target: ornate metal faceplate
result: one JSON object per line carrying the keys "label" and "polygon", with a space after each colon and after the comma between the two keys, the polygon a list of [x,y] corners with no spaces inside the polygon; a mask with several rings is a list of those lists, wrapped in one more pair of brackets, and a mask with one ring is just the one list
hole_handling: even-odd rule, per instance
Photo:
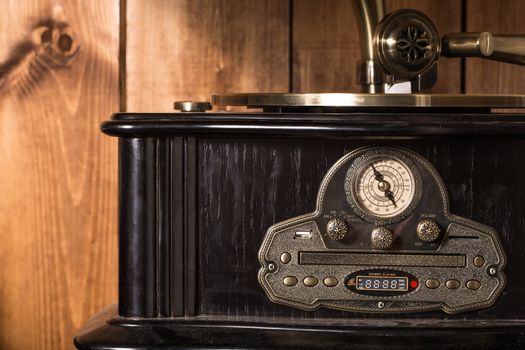
{"label": "ornate metal faceplate", "polygon": [[[315,212],[287,220],[270,227],[259,251],[260,268],[258,277],[261,285],[272,302],[311,311],[321,307],[360,312],[392,313],[397,312],[418,312],[440,309],[450,314],[491,306],[501,294],[505,285],[505,276],[503,270],[506,260],[496,231],[479,223],[449,214],[447,196],[441,179],[431,164],[413,152],[405,149],[385,147],[370,147],[354,151],[341,158],[329,171],[322,183],[318,196],[317,208]],[[399,250],[378,251],[365,246],[361,249],[349,240],[347,248],[332,249],[325,244],[326,237],[318,224],[330,201],[330,188],[344,187],[342,172],[346,173],[356,159],[371,152],[404,155],[420,170],[422,179],[422,195],[419,206],[427,205],[426,201],[439,204],[440,211],[433,219],[446,230],[434,250],[420,250],[417,245]],[[399,295],[366,295],[352,292],[345,284],[345,278],[359,271],[382,270],[388,271],[395,270],[417,277],[417,287]],[[419,221],[420,208],[416,208],[405,218],[391,226],[394,230],[405,228],[404,236],[417,235],[411,226],[415,217]],[[322,263],[315,264],[304,258],[308,253],[321,254]],[[365,230],[352,233],[358,242],[366,242],[369,232]],[[374,227],[375,223],[362,220],[358,227]],[[432,197],[424,192],[433,186]],[[454,289],[456,281],[460,286]]]}

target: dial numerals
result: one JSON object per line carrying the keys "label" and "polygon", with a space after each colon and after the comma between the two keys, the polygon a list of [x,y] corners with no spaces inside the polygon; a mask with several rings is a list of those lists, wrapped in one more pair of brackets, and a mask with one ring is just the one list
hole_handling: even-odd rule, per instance
{"label": "dial numerals", "polygon": [[420,171],[414,163],[413,155],[399,149],[385,147],[387,148],[376,148],[365,150],[351,163],[346,173],[344,186],[348,202],[355,213],[367,222],[380,226],[388,225],[402,220],[412,213],[419,203],[423,191]]}
{"label": "dial numerals", "polygon": [[357,174],[355,192],[357,201],[360,207],[371,215],[381,218],[387,218],[395,216],[404,211],[411,203],[414,197],[415,191],[415,186],[414,175],[407,165],[400,160],[392,158],[382,158],[378,159],[373,159],[365,164]]}

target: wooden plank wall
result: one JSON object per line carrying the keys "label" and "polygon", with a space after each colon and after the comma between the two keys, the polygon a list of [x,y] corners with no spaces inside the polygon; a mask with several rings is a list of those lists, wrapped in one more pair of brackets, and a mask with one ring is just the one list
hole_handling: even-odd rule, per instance
{"label": "wooden plank wall", "polygon": [[[467,31],[475,32],[486,31],[493,33],[504,34],[525,34],[525,22],[522,17],[525,12],[525,1],[514,0],[510,1],[482,1],[470,0],[467,2],[466,27]],[[525,67],[490,61],[477,59],[466,59],[466,82],[465,84],[467,93],[525,93]]]}
{"label": "wooden plank wall", "polygon": [[0,192],[0,349],[71,349],[73,333],[100,308],[116,300],[117,273],[116,236],[116,142],[100,134],[98,124],[119,107],[118,70],[118,55],[119,5],[117,1],[26,0],[2,2],[4,15],[0,25]]}
{"label": "wooden plank wall", "polygon": [[174,100],[208,100],[212,93],[223,92],[275,91],[287,92],[289,88],[288,54],[289,38],[288,30],[289,6],[288,1],[276,0],[251,0],[239,1],[217,0],[179,0],[175,1],[157,0],[152,1],[127,0],[127,77],[126,98],[128,110],[139,111],[172,111]]}
{"label": "wooden plank wall", "polygon": [[[131,111],[172,111],[173,101],[185,99],[206,100],[213,92],[359,91],[353,75],[359,55],[358,36],[352,7],[349,0],[120,0],[87,1],[63,0],[21,0],[4,4],[3,10],[8,14],[0,24],[0,231],[0,349],[71,349],[73,333],[101,307],[116,301],[117,273],[116,222],[116,141],[99,133],[98,124],[119,108]],[[458,31],[463,27],[473,31],[486,30],[503,33],[525,33],[525,25],[520,16],[525,10],[524,1],[386,0],[388,10],[407,6],[422,10],[435,19],[442,33]],[[467,60],[463,72],[460,60],[441,59],[438,92],[461,92],[462,84],[467,92],[488,92],[525,93],[524,68],[473,59]]]}

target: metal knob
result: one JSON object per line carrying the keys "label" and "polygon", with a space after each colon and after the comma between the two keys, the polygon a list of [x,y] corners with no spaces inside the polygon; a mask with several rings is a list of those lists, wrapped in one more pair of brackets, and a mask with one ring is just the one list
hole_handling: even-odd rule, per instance
{"label": "metal knob", "polygon": [[212,109],[212,106],[210,102],[205,102],[183,101],[176,101],[174,104],[174,108],[175,110],[179,110],[182,112],[204,112]]}
{"label": "metal knob", "polygon": [[373,247],[376,248],[381,249],[385,249],[391,247],[393,243],[394,237],[393,232],[389,229],[385,227],[377,227],[372,230],[371,237],[371,242]]}
{"label": "metal knob", "polygon": [[331,219],[327,224],[326,230],[327,232],[328,237],[333,240],[340,240],[346,237],[348,232],[348,228],[346,222],[341,219]]}
{"label": "metal knob", "polygon": [[418,225],[416,229],[417,234],[419,238],[423,241],[428,242],[432,242],[438,239],[441,232],[440,228],[434,221],[430,220],[426,219],[428,220],[422,220]]}

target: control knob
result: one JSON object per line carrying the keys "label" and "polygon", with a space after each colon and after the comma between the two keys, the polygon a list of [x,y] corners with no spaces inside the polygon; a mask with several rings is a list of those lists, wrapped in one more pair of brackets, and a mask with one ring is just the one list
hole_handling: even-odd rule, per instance
{"label": "control knob", "polygon": [[348,230],[347,224],[341,219],[331,219],[327,224],[326,230],[327,232],[328,237],[333,240],[340,240],[346,237]]}
{"label": "control knob", "polygon": [[441,232],[440,228],[434,221],[426,219],[427,220],[423,220],[417,225],[416,232],[419,238],[423,241],[428,242],[432,242],[438,239]]}
{"label": "control knob", "polygon": [[388,248],[392,245],[394,238],[393,232],[389,229],[385,227],[377,227],[372,230],[371,237],[372,246],[375,248],[382,249]]}

